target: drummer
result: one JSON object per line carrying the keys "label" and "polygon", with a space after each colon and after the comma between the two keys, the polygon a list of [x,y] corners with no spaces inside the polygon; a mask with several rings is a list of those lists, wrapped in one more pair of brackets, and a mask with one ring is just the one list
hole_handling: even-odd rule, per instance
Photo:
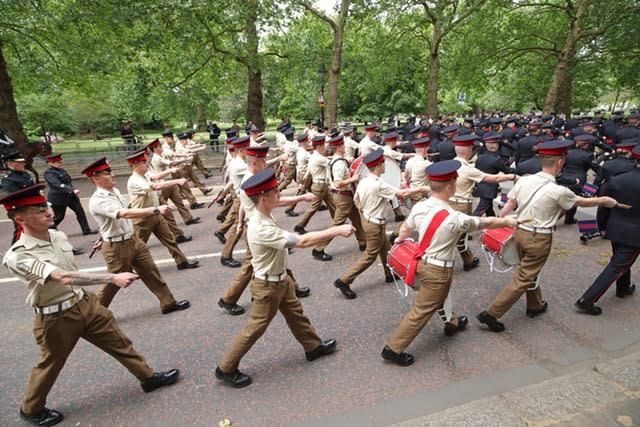
{"label": "drummer", "polygon": [[[425,253],[417,267],[415,280],[420,280],[420,287],[413,306],[393,333],[382,352],[383,359],[402,366],[410,366],[414,361],[414,356],[404,351],[425,326],[436,310],[442,310],[443,304],[449,293],[452,281],[455,252],[455,246],[461,234],[483,228],[515,227],[518,223],[514,218],[480,218],[457,212],[447,202],[456,190],[457,171],[461,166],[461,162],[454,160],[446,160],[428,166],[425,171],[428,178],[432,194],[430,198],[419,202],[413,207],[407,219],[403,224],[397,241],[406,240],[414,231],[419,230],[419,237],[421,241],[433,222],[435,229]],[[450,336],[465,329],[469,320],[464,316],[457,316],[453,312],[444,327],[445,335]],[[442,211],[448,213],[439,224],[435,216]]]}
{"label": "drummer", "polygon": [[[417,154],[413,153],[402,153],[395,150],[398,142],[398,135],[396,131],[385,133],[383,139],[384,143],[383,148],[385,157],[395,162],[398,171],[401,171],[401,161],[412,158]],[[395,222],[401,222],[406,218],[397,199],[392,199],[392,206],[394,206]],[[397,235],[400,226],[394,231]]]}
{"label": "drummer", "polygon": [[[430,138],[426,136],[412,140],[411,143],[413,145],[416,155],[408,160],[405,166],[405,176],[410,188],[415,188],[427,185],[427,176],[425,170],[432,163],[427,156],[427,152],[430,142]],[[410,197],[411,200],[414,204],[426,198],[426,195],[420,193]]]}
{"label": "drummer", "polygon": [[385,282],[389,283],[394,280],[391,272],[386,265],[387,254],[390,246],[386,234],[386,222],[388,201],[395,197],[407,197],[415,194],[428,192],[430,187],[424,186],[415,188],[399,189],[388,184],[379,177],[385,172],[385,163],[382,149],[378,149],[364,157],[364,162],[369,171],[369,175],[364,178],[359,182],[355,197],[355,203],[360,205],[361,219],[366,239],[366,248],[364,254],[344,273],[334,282],[334,286],[339,289],[347,299],[356,299],[356,293],[349,287],[356,277],[372,265],[376,258],[379,257],[383,265],[385,276]]}
{"label": "drummer", "polygon": [[381,147],[374,140],[377,136],[380,128],[377,124],[373,123],[364,126],[365,136],[360,140],[358,149],[360,156],[365,156],[374,151],[375,151]]}
{"label": "drummer", "polygon": [[[474,134],[458,135],[453,138],[456,155],[455,160],[458,160],[462,165],[458,172],[459,177],[456,182],[456,190],[454,195],[450,197],[449,202],[452,208],[467,215],[471,215],[473,202],[472,193],[475,184],[482,182],[494,184],[498,184],[505,181],[512,181],[516,179],[516,174],[487,174],[472,166],[469,162],[474,155],[473,146],[477,138]],[[458,242],[458,250],[463,260],[463,270],[468,271],[479,266],[479,258],[475,257],[468,245],[468,234],[463,234]]]}

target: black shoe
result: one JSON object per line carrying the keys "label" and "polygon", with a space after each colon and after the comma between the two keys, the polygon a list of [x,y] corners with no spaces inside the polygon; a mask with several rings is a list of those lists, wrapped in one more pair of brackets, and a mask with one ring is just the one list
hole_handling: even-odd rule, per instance
{"label": "black shoe", "polygon": [[458,316],[458,322],[457,326],[450,323],[445,324],[444,330],[444,334],[448,337],[450,337],[454,335],[458,332],[465,330],[468,323],[468,320],[466,316]]}
{"label": "black shoe", "polygon": [[323,251],[319,251],[313,248],[312,252],[312,256],[316,259],[320,260],[321,261],[330,261],[332,260],[332,256],[328,254]]}
{"label": "black shoe", "polygon": [[366,250],[366,244],[363,244],[359,245],[359,250],[362,252]]}
{"label": "black shoe", "polygon": [[224,222],[226,218],[226,217],[221,215],[217,215],[216,218],[218,222]]}
{"label": "black shoe", "polygon": [[565,217],[564,222],[564,224],[569,225],[576,224],[577,222],[578,221],[574,218],[569,218]]}
{"label": "black shoe", "polygon": [[193,217],[192,219],[185,222],[185,223],[187,226],[200,223],[200,217]]}
{"label": "black shoe", "polygon": [[190,205],[190,207],[191,209],[196,210],[194,209],[199,209],[204,207],[204,203],[200,202],[197,202]]}
{"label": "black shoe", "polygon": [[294,228],[294,232],[299,233],[297,234],[303,235],[307,233],[307,232],[303,227],[296,225]]}
{"label": "black shoe", "polygon": [[626,289],[622,290],[616,290],[616,297],[623,298],[627,296],[629,296],[633,294],[636,288],[635,284],[630,284]]}
{"label": "black shoe", "polygon": [[56,410],[50,409],[45,407],[40,413],[34,415],[30,415],[25,413],[20,408],[20,416],[27,421],[37,426],[52,426],[57,424],[64,419],[64,415],[60,412]]}
{"label": "black shoe", "polygon": [[188,309],[190,306],[190,302],[187,300],[182,300],[174,302],[171,306],[162,309],[162,314],[168,314],[175,311],[179,311]]}
{"label": "black shoe", "polygon": [[80,255],[84,253],[84,250],[80,248],[73,248],[72,251],[73,255]]}
{"label": "black shoe", "polygon": [[404,367],[410,366],[414,361],[414,356],[408,353],[402,352],[400,354],[396,353],[387,346],[385,346],[381,354],[382,358],[386,360],[394,363]]}
{"label": "black shoe", "polygon": [[391,275],[385,276],[385,281],[386,283],[390,283],[394,282],[394,277],[396,281],[397,280],[401,280],[401,278],[394,273],[392,271]]}
{"label": "black shoe", "polygon": [[94,235],[98,234],[98,230],[89,230],[85,232],[83,232],[83,235]]}
{"label": "black shoe", "polygon": [[476,316],[479,322],[487,325],[491,331],[496,332],[500,332],[504,331],[505,327],[503,323],[499,322],[496,318],[490,315],[485,311],[484,311]]}
{"label": "black shoe", "polygon": [[292,210],[285,210],[285,214],[290,217],[298,217],[299,215],[298,213]]}
{"label": "black shoe", "polygon": [[335,279],[334,286],[340,290],[345,297],[345,298],[350,299],[355,299],[357,295],[356,294],[350,287],[348,284],[346,284],[339,279]]}
{"label": "black shoe", "polygon": [[336,348],[337,344],[336,340],[331,339],[323,342],[317,347],[313,350],[305,353],[306,358],[308,361],[312,361],[318,358],[329,354],[334,352]]}
{"label": "black shoe", "polygon": [[577,309],[582,312],[588,314],[595,316],[599,315],[603,312],[601,308],[596,306],[592,303],[588,303],[586,302],[582,299],[580,299],[574,304]]}
{"label": "black shoe", "polygon": [[205,179],[207,179],[213,176],[211,173],[205,172],[203,175]]}
{"label": "black shoe", "polygon": [[214,236],[219,240],[222,245],[226,244],[226,237],[221,232],[217,231],[215,233],[214,231]]}
{"label": "black shoe", "polygon": [[392,232],[389,236],[389,241],[392,246],[394,245],[395,240],[398,236],[394,233]]}
{"label": "black shoe", "polygon": [[213,190],[210,188],[207,189],[203,191],[202,190],[202,194],[206,196],[207,195]]}
{"label": "black shoe", "polygon": [[297,287],[295,291],[297,297],[300,298],[305,298],[309,296],[310,294],[310,288],[308,287]]}
{"label": "black shoe", "polygon": [[150,377],[142,381],[141,385],[145,393],[146,392],[150,392],[162,386],[170,385],[176,382],[181,372],[177,369],[172,369],[164,372],[156,372]]}
{"label": "black shoe", "polygon": [[241,263],[237,261],[232,258],[229,258],[221,257],[220,261],[222,265],[227,267],[234,268],[239,268],[241,265]]}
{"label": "black shoe", "polygon": [[318,211],[324,211],[328,210],[328,207],[326,205],[322,204],[318,209]]}
{"label": "black shoe", "polygon": [[530,318],[536,317],[538,315],[546,312],[548,307],[548,303],[546,301],[542,301],[543,305],[539,308],[535,310],[526,310],[526,316]]}
{"label": "black shoe", "polygon": [[187,260],[177,265],[177,269],[179,270],[190,269],[198,268],[199,266],[199,261],[197,260]]}
{"label": "black shoe", "polygon": [[187,234],[183,234],[176,237],[176,243],[179,243],[177,244],[188,242],[193,240],[192,236]]}
{"label": "black shoe", "polygon": [[463,266],[463,270],[466,271],[472,270],[478,266],[480,261],[479,258],[475,257],[474,258],[470,264],[467,264]]}
{"label": "black shoe", "polygon": [[232,374],[228,374],[221,371],[218,366],[215,371],[216,378],[217,378],[230,385],[235,388],[241,388],[250,385],[252,381],[251,377],[243,373],[238,370]]}
{"label": "black shoe", "polygon": [[237,304],[233,303],[229,303],[225,302],[221,297],[218,302],[218,306],[224,309],[228,313],[232,315],[240,315],[244,313],[245,309]]}
{"label": "black shoe", "polygon": [[395,222],[401,222],[405,220],[406,218],[406,216],[404,215],[396,215],[395,218]]}

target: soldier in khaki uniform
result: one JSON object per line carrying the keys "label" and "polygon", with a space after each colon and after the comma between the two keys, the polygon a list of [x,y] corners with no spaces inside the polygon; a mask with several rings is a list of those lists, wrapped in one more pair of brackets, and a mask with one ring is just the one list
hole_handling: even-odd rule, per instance
{"label": "soldier in khaki uniform", "polygon": [[[308,166],[310,155],[309,134],[304,134],[296,138],[298,145],[298,149],[295,154],[296,158],[295,168],[296,172],[296,181],[298,185],[298,189],[295,196],[298,196],[310,192],[311,180],[311,176],[307,174]],[[285,215],[292,217],[296,217],[300,215],[295,210],[296,204],[294,204],[285,210]]]}
{"label": "soldier in khaki uniform", "polygon": [[171,140],[175,153],[186,157],[187,161],[181,164],[182,172],[185,178],[192,182],[201,192],[205,196],[209,194],[212,190],[204,185],[197,176],[193,168],[194,157],[195,151],[200,150],[205,148],[204,144],[199,148],[189,148],[189,140],[190,134],[186,132],[182,132],[178,134],[178,141]]}
{"label": "soldier in khaki uniform", "polygon": [[188,150],[190,150],[193,155],[193,164],[197,169],[201,171],[205,179],[209,179],[212,175],[208,169],[204,165],[198,152],[206,149],[206,144],[202,143],[197,143],[193,140],[196,134],[196,131],[192,130],[187,132],[188,136],[187,144],[185,145]]}
{"label": "soldier in khaki uniform", "polygon": [[561,212],[576,205],[584,207],[599,206],[613,207],[617,205],[616,200],[610,197],[583,198],[576,195],[566,187],[556,184],[555,179],[563,168],[568,147],[572,145],[571,139],[562,141],[551,141],[539,144],[537,152],[542,166],[542,172],[520,178],[508,194],[508,201],[500,212],[502,218],[515,209],[518,217],[532,217],[532,222],[520,224],[514,236],[520,258],[520,264],[515,269],[512,279],[494,299],[488,309],[477,316],[478,320],[495,332],[502,332],[505,328],[504,324],[498,321],[522,295],[526,293],[526,315],[532,318],[547,311],[548,304],[542,298],[538,277],[551,251],[553,230]]}
{"label": "soldier in khaki uniform", "polygon": [[[407,161],[405,168],[405,176],[409,184],[409,188],[415,188],[427,185],[428,179],[425,170],[432,162],[428,159],[427,152],[429,145],[430,139],[428,136],[414,139],[410,142],[414,148],[416,155]],[[427,197],[423,194],[419,193],[410,197],[411,201],[415,204]]]}
{"label": "soldier in khaki uniform", "polygon": [[[179,164],[183,164],[189,161],[189,156],[187,155],[176,153],[174,149],[175,142],[173,132],[169,130],[165,130],[162,134],[164,142],[162,146],[162,154],[163,158],[171,162],[178,160],[180,160]],[[198,209],[204,207],[204,203],[198,202],[187,183],[179,187],[179,191],[182,197],[188,200],[191,209]],[[181,167],[178,173],[173,175],[173,179],[186,178],[186,174],[184,172],[184,168]]]}
{"label": "soldier in khaki uniform", "polygon": [[237,138],[235,136],[233,137],[228,137],[225,141],[226,152],[221,169],[223,172],[223,179],[227,180],[227,184],[222,191],[216,198],[216,202],[222,205],[221,209],[216,217],[219,222],[224,222],[228,213],[233,205],[233,199],[230,194],[231,188],[227,186],[229,185],[228,179],[227,166],[232,159],[235,152],[233,145],[233,141]]}
{"label": "soldier in khaki uniform", "polygon": [[252,263],[254,271],[251,288],[253,302],[249,320],[243,330],[236,337],[216,368],[216,377],[234,387],[240,388],[251,384],[251,378],[238,370],[240,360],[263,334],[278,311],[282,313],[292,333],[304,348],[306,358],[309,362],[333,352],[337,345],[334,339],[322,341],[308,319],[304,314],[301,303],[295,293],[295,284],[287,273],[287,248],[296,247],[300,248],[313,246],[321,241],[338,236],[350,237],[354,230],[349,224],[301,236],[279,229],[272,216],[273,210],[280,205],[278,186],[274,168],[268,168],[245,181],[242,188],[255,205],[255,211],[249,220],[247,232],[249,245],[253,254]]}
{"label": "soldier in khaki uniform", "polygon": [[[252,255],[250,246],[247,241],[247,248],[242,266],[232,282],[218,302],[219,306],[232,315],[239,315],[244,313],[244,308],[238,305],[237,302],[250,282],[253,275]],[[268,163],[265,159],[269,150],[268,147],[259,147],[247,147],[247,162],[248,168],[243,178],[241,183],[243,183],[257,173],[261,172],[267,167]],[[242,191],[239,194],[241,206],[238,225],[238,233],[242,234],[248,221],[254,213],[255,206],[252,200]],[[289,197],[280,197],[280,207],[289,206],[294,203],[313,200],[315,196],[311,194]],[[296,295],[300,298],[306,297],[310,295],[310,289],[307,287],[299,287],[295,280],[291,271],[287,268],[287,272],[296,287]]]}
{"label": "soldier in khaki uniform", "polygon": [[128,337],[121,331],[111,311],[100,305],[95,295],[84,291],[82,287],[109,283],[120,288],[127,288],[138,276],[129,272],[100,274],[79,272],[73,258],[72,247],[64,233],[49,229],[53,222],[53,214],[42,192],[44,185],[38,184],[24,189],[3,198],[0,203],[4,205],[9,217],[21,225],[23,232],[17,242],[12,245],[4,256],[3,264],[25,284],[29,292],[27,303],[33,307],[36,314],[33,323],[34,338],[41,349],[39,359],[32,369],[20,409],[20,416],[36,426],[52,426],[63,420],[63,413],[45,406],[48,395],[77,341],[82,338],[114,357],[139,380],[144,391],[149,392],[161,386],[174,383],[180,374],[177,369],[156,373],[150,368],[143,356],[136,351]]}
{"label": "soldier in khaki uniform", "polygon": [[[152,155],[150,166],[150,170],[155,174],[163,174],[162,179],[168,175],[177,176],[178,172],[176,165],[184,161],[184,159],[170,160],[163,156],[163,148],[158,137],[145,147]],[[161,190],[159,200],[160,204],[167,204],[169,199],[173,202],[186,225],[192,225],[200,222],[200,217],[193,217],[188,209],[184,205],[180,190],[181,186],[175,185],[166,187]]]}
{"label": "soldier in khaki uniform", "polygon": [[356,158],[357,151],[359,147],[357,142],[352,138],[354,129],[350,126],[345,126],[343,130],[344,141],[345,149],[345,154],[344,156],[351,164]]}
{"label": "soldier in khaki uniform", "polygon": [[161,210],[156,191],[169,186],[181,185],[185,179],[174,180],[155,183],[149,179],[147,161],[146,150],[141,150],[126,158],[132,169],[132,174],[127,183],[127,189],[130,199],[129,207],[136,209],[158,208],[163,215],[154,215],[131,219],[137,237],[146,244],[151,234],[155,235],[162,245],[166,247],[176,263],[178,270],[190,269],[199,267],[199,260],[188,260],[176,242],[176,236],[172,233],[164,215],[172,215],[170,207],[164,204]]}
{"label": "soldier in khaki uniform", "polygon": [[[84,169],[82,173],[89,177],[97,188],[89,200],[89,211],[99,226],[102,239],[100,246],[109,272],[116,273],[135,270],[149,290],[159,299],[162,313],[167,314],[172,312],[189,308],[190,304],[188,300],[176,301],[169,288],[162,278],[155,263],[152,258],[147,246],[135,235],[130,219],[140,218],[153,215],[160,215],[161,211],[170,208],[166,205],[153,208],[127,208],[127,203],[115,186],[115,179],[105,157],[99,159]],[[120,288],[109,282],[99,290],[98,295],[100,302],[103,306],[108,307]]]}
{"label": "soldier in khaki uniform", "polygon": [[[449,201],[451,205],[454,209],[467,215],[471,215],[473,200],[472,194],[475,184],[482,182],[497,184],[506,181],[516,180],[516,174],[486,174],[468,163],[473,156],[473,145],[476,139],[474,134],[458,135],[453,138],[453,142],[455,145],[456,160],[458,160],[462,165],[458,172],[459,177],[456,182],[456,191]],[[468,234],[463,234],[458,242],[458,250],[463,260],[463,271],[469,271],[479,265],[479,259],[473,255],[472,251],[468,246]]]}
{"label": "soldier in khaki uniform", "polygon": [[[417,203],[402,226],[397,241],[405,240],[415,231],[419,232],[418,242],[422,240],[435,215],[442,211],[446,211],[448,215],[436,229],[423,257],[418,263],[415,280],[419,280],[421,285],[414,304],[391,336],[382,353],[382,358],[403,366],[410,366],[414,360],[413,355],[403,352],[421,331],[436,311],[442,309],[452,283],[453,270],[456,243],[460,235],[481,228],[494,228],[517,225],[517,220],[510,218],[491,218],[483,219],[455,211],[448,203],[449,198],[456,192],[457,171],[462,164],[455,160],[445,160],[426,167],[431,193],[431,198]],[[468,322],[466,316],[458,316],[453,313],[445,326],[445,334],[450,337],[457,332],[465,329]]]}
{"label": "soldier in khaki uniform", "polygon": [[377,124],[369,124],[364,126],[365,135],[358,144],[358,150],[360,156],[365,156],[381,148],[374,140],[379,132],[380,128]]}
{"label": "soldier in khaki uniform", "polygon": [[326,137],[323,135],[318,135],[312,141],[314,150],[309,159],[307,173],[311,175],[312,184],[311,191],[317,198],[311,203],[294,228],[294,231],[300,234],[306,233],[305,227],[311,218],[318,210],[324,201],[329,210],[332,218],[334,216],[335,208],[328,185],[327,168],[329,160],[325,155],[325,147]]}
{"label": "soldier in khaki uniform", "polygon": [[365,156],[364,161],[370,172],[368,176],[360,181],[356,190],[355,203],[360,204],[361,220],[366,238],[366,247],[365,252],[344,274],[334,281],[334,286],[339,289],[347,299],[356,299],[356,293],[349,287],[356,277],[370,267],[378,256],[383,264],[385,276],[385,281],[389,283],[393,280],[392,274],[386,265],[386,260],[389,247],[389,241],[386,235],[386,223],[388,202],[394,197],[405,197],[422,192],[429,192],[429,187],[422,187],[411,189],[400,189],[393,187],[380,179],[385,169],[383,150],[379,149]]}
{"label": "soldier in khaki uniform", "polygon": [[285,128],[283,134],[285,139],[282,148],[287,157],[287,161],[285,162],[284,175],[284,179],[279,184],[279,191],[285,190],[296,178],[296,154],[299,148],[297,141],[294,137],[295,133],[294,128],[290,127],[286,129]]}
{"label": "soldier in khaki uniform", "polygon": [[[400,165],[403,160],[409,160],[415,156],[415,153],[403,153],[395,150],[398,140],[398,133],[393,131],[394,132],[389,132],[384,135],[383,140],[385,144],[382,148],[384,152],[385,157],[395,162],[400,170]],[[395,222],[402,222],[406,217],[398,200],[395,197],[391,202],[395,216]],[[395,234],[399,231],[400,225],[398,225],[393,234]]]}
{"label": "soldier in khaki uniform", "polygon": [[[355,229],[355,233],[361,252],[366,248],[366,238],[362,226],[359,213],[353,202],[354,194],[354,185],[359,181],[359,174],[350,175],[350,164],[344,157],[345,151],[344,138],[341,134],[329,140],[329,146],[335,151],[332,159],[328,166],[329,174],[329,184],[335,206],[335,212],[332,225],[336,226],[345,224],[348,218]],[[329,240],[318,244],[312,251],[312,256],[322,261],[328,261],[332,259],[331,255],[324,252],[324,250],[331,241]]]}

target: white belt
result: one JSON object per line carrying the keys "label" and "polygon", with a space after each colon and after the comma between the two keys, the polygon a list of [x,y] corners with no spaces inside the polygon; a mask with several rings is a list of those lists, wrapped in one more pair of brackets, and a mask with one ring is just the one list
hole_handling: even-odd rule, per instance
{"label": "white belt", "polygon": [[121,235],[117,235],[104,239],[112,243],[122,242],[131,239],[133,236],[133,232],[132,232]]}
{"label": "white belt", "polygon": [[364,213],[362,213],[363,217],[368,221],[376,224],[383,225],[386,223],[386,219],[380,219],[373,217],[370,216]]}
{"label": "white belt", "polygon": [[286,276],[286,272],[284,272],[278,275],[268,275],[254,274],[255,279],[263,280],[269,282],[279,282],[284,280]]}
{"label": "white belt", "polygon": [[553,228],[549,227],[534,227],[523,224],[519,224],[517,228],[531,232],[543,234],[552,234],[553,230]]}
{"label": "white belt", "polygon": [[65,311],[72,307],[84,297],[84,292],[81,288],[74,296],[66,300],[59,303],[47,306],[39,307],[34,307],[35,313],[47,315],[52,314],[59,312]]}
{"label": "white belt", "polygon": [[461,204],[469,204],[473,203],[473,200],[466,199],[462,198],[450,198],[449,200],[454,203]]}
{"label": "white belt", "polygon": [[313,179],[312,182],[318,184],[323,184],[327,181],[323,179]]}
{"label": "white belt", "polygon": [[453,268],[454,264],[454,261],[446,261],[440,260],[433,258],[429,257],[425,259],[426,264],[427,263],[438,267],[447,268]]}

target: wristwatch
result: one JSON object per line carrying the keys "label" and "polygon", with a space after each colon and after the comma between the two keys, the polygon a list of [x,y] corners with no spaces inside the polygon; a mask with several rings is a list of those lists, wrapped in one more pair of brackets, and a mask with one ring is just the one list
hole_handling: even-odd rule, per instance
{"label": "wristwatch", "polygon": [[155,207],[157,208],[154,208],[153,213],[153,215],[159,215],[160,213],[160,212],[159,208]]}

